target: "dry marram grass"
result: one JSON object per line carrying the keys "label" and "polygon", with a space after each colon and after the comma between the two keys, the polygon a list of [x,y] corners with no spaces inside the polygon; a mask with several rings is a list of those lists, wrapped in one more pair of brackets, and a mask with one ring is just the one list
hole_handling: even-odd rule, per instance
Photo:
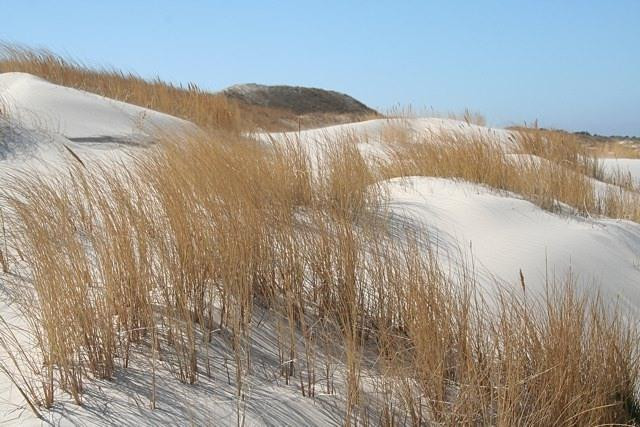
{"label": "dry marram grass", "polygon": [[[311,160],[296,144],[284,143],[272,149],[235,135],[168,137],[161,148],[136,161],[134,170],[74,167],[65,179],[23,175],[4,196],[14,213],[10,221],[20,255],[7,267],[28,266],[34,286],[13,288],[40,352],[26,359],[14,340],[2,341],[15,355],[18,366],[32,368],[24,378],[8,367],[35,408],[52,405],[58,388],[67,391],[81,404],[84,384],[92,378],[112,378],[116,370],[127,370],[132,348],[142,349],[148,359],[170,361],[179,380],[195,384],[202,375],[212,375],[206,356],[228,350],[211,345],[214,331],[228,331],[240,421],[248,376],[252,376],[251,337],[256,331],[255,310],[267,310],[277,318],[276,369],[287,383],[297,384],[301,394],[312,399],[320,386],[330,393],[344,389],[344,424],[377,423],[385,425],[441,423],[446,424],[546,425],[556,423],[576,425],[631,421],[637,414],[634,391],[637,384],[636,333],[616,315],[605,314],[602,303],[575,295],[570,279],[536,302],[498,291],[499,309],[493,312],[483,303],[471,275],[455,280],[441,271],[435,258],[418,244],[419,234],[399,243],[380,220],[377,201],[384,196],[373,183],[376,176],[425,174],[461,178],[520,193],[548,207],[555,197],[577,208],[593,209],[594,203],[583,179],[573,170],[557,178],[558,168],[542,174],[545,162],[524,166],[484,141],[475,140],[398,146],[392,164],[379,169],[363,159],[349,138],[333,141],[320,174],[311,170]],[[535,172],[542,189],[530,185],[526,178]],[[155,406],[156,389],[149,390],[149,405]],[[316,379],[326,377],[323,387]]]}
{"label": "dry marram grass", "polygon": [[241,113],[237,104],[221,95],[210,93],[200,89],[197,85],[191,83],[185,88],[162,81],[158,78],[148,81],[134,74],[108,68],[99,69],[91,68],[77,61],[64,58],[44,49],[36,50],[4,43],[0,45],[0,72],[24,72],[41,77],[53,83],[75,88],[98,94],[110,98],[159,111],[189,120],[205,129],[224,129],[236,131],[241,130],[245,123],[250,121],[250,111],[243,112],[244,117],[240,118]]}
{"label": "dry marram grass", "polygon": [[[262,326],[255,313],[269,313],[276,337],[272,345],[278,361],[271,367],[286,384],[295,384],[302,395],[313,400],[319,392],[344,395],[344,424],[403,424],[584,425],[637,422],[637,333],[618,313],[607,311],[600,299],[576,295],[572,277],[549,283],[546,296],[526,298],[526,278],[522,277],[522,294],[496,289],[497,308],[485,303],[471,273],[453,277],[444,272],[418,232],[403,229],[403,240],[388,228],[380,203],[385,196],[376,182],[382,178],[422,175],[462,179],[513,192],[551,211],[569,207],[582,213],[640,220],[638,193],[620,177],[607,176],[593,157],[569,135],[532,129],[519,129],[516,150],[510,150],[482,135],[458,133],[416,136],[399,119],[381,133],[388,158],[378,161],[363,157],[357,147],[358,134],[327,140],[320,158],[311,158],[297,140],[262,145],[239,135],[246,125],[234,104],[193,87],[184,89],[111,70],[95,71],[53,55],[5,46],[0,71],[27,71],[60,84],[76,87],[192,120],[209,132],[190,135],[165,135],[157,147],[135,160],[133,167],[72,165],[59,177],[23,174],[1,193],[11,213],[0,212],[0,266],[4,273],[25,272],[31,283],[18,280],[9,288],[28,326],[28,335],[37,351],[29,353],[6,321],[0,327],[0,343],[11,357],[1,365],[35,411],[52,405],[61,390],[81,404],[86,382],[126,372],[136,351],[150,361],[147,373],[154,378],[161,359],[183,383],[193,384],[221,369],[235,386],[238,423],[242,423],[249,380],[256,371],[252,357],[252,338]],[[603,196],[595,190],[594,178],[617,184]],[[463,118],[468,124],[485,122],[481,116],[466,111]],[[155,380],[148,393],[149,406],[156,407]],[[224,366],[210,364],[214,355],[225,359]]]}

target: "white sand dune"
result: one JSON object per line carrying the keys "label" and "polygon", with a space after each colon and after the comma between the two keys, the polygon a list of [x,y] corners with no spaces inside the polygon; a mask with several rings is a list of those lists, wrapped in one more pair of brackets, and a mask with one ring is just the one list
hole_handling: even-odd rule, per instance
{"label": "white sand dune", "polygon": [[293,142],[300,145],[312,159],[314,168],[318,166],[316,160],[322,157],[324,148],[333,141],[340,140],[353,141],[365,158],[376,159],[385,159],[387,155],[383,141],[387,142],[395,138],[406,138],[410,140],[426,140],[437,141],[439,136],[443,135],[454,136],[472,136],[501,144],[508,150],[515,146],[515,135],[509,130],[489,128],[466,123],[458,120],[435,118],[384,118],[306,130],[299,132],[258,133],[255,138],[266,143],[274,142]]}
{"label": "white sand dune", "polygon": [[462,181],[423,177],[390,180],[384,184],[389,192],[388,205],[395,227],[422,227],[439,252],[441,259],[451,264],[455,274],[461,257],[472,265],[482,285],[490,287],[497,281],[519,289],[521,270],[529,288],[534,292],[544,292],[546,279],[561,281],[571,272],[580,289],[599,294],[608,302],[618,303],[633,315],[638,317],[640,305],[640,225],[630,221],[588,218],[548,212],[512,194],[497,192],[487,187]]}
{"label": "white sand dune", "polygon": [[[600,293],[609,303],[618,303],[639,320],[640,300],[640,225],[626,221],[580,217],[565,213],[561,215],[545,211],[515,195],[460,181],[426,177],[389,180],[381,184],[388,190],[387,207],[390,213],[390,224],[401,238],[406,229],[423,231],[442,259],[451,266],[451,273],[456,274],[461,257],[474,269],[482,286],[491,287],[498,282],[518,289],[521,270],[529,290],[543,292],[546,277],[562,278],[571,271],[583,291]],[[187,122],[164,114],[51,83],[24,73],[0,74],[0,97],[5,117],[0,119],[0,184],[8,182],[16,171],[40,171],[50,173],[66,161],[74,161],[63,146],[70,145],[83,160],[121,160],[133,148],[123,143],[152,135],[157,127],[190,127]],[[195,386],[181,385],[169,369],[158,370],[159,407],[154,412],[147,407],[150,377],[141,370],[145,360],[134,360],[127,374],[111,382],[99,381],[87,386],[86,406],[79,407],[63,397],[46,416],[48,423],[68,425],[148,425],[190,423],[197,424],[236,425],[234,387],[226,378],[203,379]],[[482,127],[445,119],[379,119],[364,122],[296,132],[256,135],[262,141],[290,139],[301,143],[311,155],[319,154],[323,142],[347,135],[366,153],[381,154],[380,135],[398,125],[405,126],[412,135],[426,135],[441,132],[473,133],[506,145],[514,143],[510,131]],[[246,411],[246,424],[328,425],[340,423],[342,403],[333,396],[324,396],[314,400],[302,398],[296,388],[257,376],[249,381],[250,390]],[[0,420],[7,425],[42,425],[25,406],[17,390],[4,376],[0,375]],[[257,365],[260,357],[270,358],[275,325],[268,317],[255,332]],[[640,160],[610,160],[606,165],[623,167],[640,180]],[[0,314],[6,317],[15,314],[5,300],[0,303]]]}
{"label": "white sand dune", "polygon": [[107,98],[83,91],[56,85],[26,73],[2,73],[0,77],[0,100],[2,100],[2,109],[23,126],[29,128],[45,130],[62,135],[70,140],[89,141],[114,141],[125,140],[151,133],[158,128],[167,128],[187,126],[187,122],[169,115]]}
{"label": "white sand dune", "polygon": [[398,128],[418,136],[436,135],[443,132],[455,133],[474,134],[480,137],[486,137],[499,142],[509,143],[513,138],[512,133],[503,129],[484,127],[466,123],[458,120],[435,118],[383,118],[354,123],[342,124],[316,129],[266,134],[260,134],[259,138],[267,136],[278,139],[288,138],[308,142],[321,142],[337,138],[346,135],[352,135],[364,142],[378,141],[382,133]]}

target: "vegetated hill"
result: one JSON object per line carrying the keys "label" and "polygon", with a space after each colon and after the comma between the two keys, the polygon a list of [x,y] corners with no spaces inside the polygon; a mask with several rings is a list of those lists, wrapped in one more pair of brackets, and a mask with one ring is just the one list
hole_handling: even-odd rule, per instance
{"label": "vegetated hill", "polygon": [[234,85],[220,92],[228,98],[238,101],[242,106],[268,110],[272,117],[279,116],[276,124],[285,128],[300,127],[306,128],[324,125],[350,122],[379,116],[378,112],[352,97],[346,94],[334,91],[316,88],[281,85],[271,86],[251,83]]}
{"label": "vegetated hill", "polygon": [[290,110],[297,114],[323,113],[350,114],[377,114],[374,110],[352,97],[348,95],[334,91],[315,88],[281,85],[273,86],[250,83],[231,86],[223,91],[225,95],[244,102],[265,107],[272,107]]}

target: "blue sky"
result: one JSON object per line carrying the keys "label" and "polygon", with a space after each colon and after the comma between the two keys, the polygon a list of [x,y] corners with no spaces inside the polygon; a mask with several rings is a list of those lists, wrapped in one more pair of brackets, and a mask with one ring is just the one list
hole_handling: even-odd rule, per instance
{"label": "blue sky", "polygon": [[493,125],[505,125],[538,119],[541,125],[609,134],[640,134],[640,0],[520,1],[316,1],[63,1],[0,0],[0,40],[42,47],[80,59],[89,64],[110,65],[148,77],[158,76],[174,82],[194,82],[212,91],[237,83],[292,84],[327,88],[346,92],[381,110],[400,104],[446,112],[470,109],[483,113]]}

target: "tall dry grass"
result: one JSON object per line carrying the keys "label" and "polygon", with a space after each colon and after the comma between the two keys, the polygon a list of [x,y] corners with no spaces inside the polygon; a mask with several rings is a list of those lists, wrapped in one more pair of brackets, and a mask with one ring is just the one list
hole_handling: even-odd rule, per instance
{"label": "tall dry grass", "polygon": [[606,158],[630,158],[635,159],[640,158],[640,149],[637,144],[623,141],[619,141],[615,142],[608,142],[594,143],[587,145],[590,152],[599,157]]}
{"label": "tall dry grass", "polygon": [[[603,215],[608,217],[626,219],[640,223],[640,195],[637,184],[630,174],[617,170],[606,170],[599,158],[589,146],[576,135],[561,131],[556,131],[521,128],[519,132],[521,148],[523,152],[539,156],[567,169],[601,182],[590,181],[596,195],[596,208],[587,210],[589,213]],[[596,189],[596,185],[607,187],[604,191]]]}
{"label": "tall dry grass", "polygon": [[[498,292],[498,309],[485,304],[471,274],[454,279],[440,270],[436,257],[417,244],[420,234],[400,241],[385,224],[377,202],[385,196],[373,183],[383,172],[363,159],[351,140],[334,141],[319,172],[311,170],[312,159],[297,145],[285,143],[270,148],[236,136],[207,134],[187,137],[168,137],[161,147],[136,160],[133,168],[106,167],[91,169],[78,165],[59,178],[31,175],[20,176],[2,196],[11,209],[12,246],[20,253],[7,264],[11,272],[23,268],[33,284],[11,286],[38,350],[26,359],[17,340],[3,340],[16,359],[13,368],[5,366],[34,407],[51,406],[59,390],[65,390],[80,404],[86,383],[94,378],[112,378],[117,370],[125,374],[134,348],[152,361],[162,360],[180,381],[191,385],[225,367],[209,364],[211,354],[229,356],[236,396],[238,424],[242,422],[248,383],[256,371],[252,355],[252,336],[257,332],[256,310],[267,310],[277,319],[273,351],[279,358],[272,368],[288,384],[296,384],[303,396],[313,399],[318,389],[342,395],[344,424],[463,424],[532,425],[628,422],[636,417],[637,360],[635,331],[618,316],[606,312],[599,301],[576,296],[570,282],[539,300]],[[401,148],[393,173],[454,176],[528,194],[547,203],[542,191],[516,179],[513,162],[479,141],[451,142],[438,148],[427,144]],[[224,330],[229,338],[224,345],[214,344],[213,333]],[[147,398],[153,408],[158,390],[152,387]],[[147,375],[156,375],[155,361]]]}
{"label": "tall dry grass", "polygon": [[578,136],[566,132],[533,128],[517,127],[520,149],[523,153],[535,155],[548,160],[554,162],[588,176],[598,179],[602,179],[604,175],[604,171],[598,161],[579,138]]}
{"label": "tall dry grass", "polygon": [[433,107],[427,108],[416,108],[411,105],[405,106],[397,105],[392,107],[386,112],[385,116],[389,118],[403,119],[408,118],[427,117],[449,119],[464,122],[469,125],[487,126],[487,122],[486,118],[482,113],[466,108],[461,112],[446,112],[436,111]]}
{"label": "tall dry grass", "polygon": [[[488,309],[473,282],[465,281],[452,287],[446,275],[428,258],[422,258],[414,252],[401,252],[405,272],[397,277],[403,280],[383,284],[390,295],[400,293],[402,300],[401,309],[377,319],[381,369],[386,379],[387,410],[382,412],[384,425],[404,424],[421,425],[433,423],[445,425],[591,425],[632,421],[637,415],[637,405],[633,399],[638,372],[633,330],[618,315],[606,315],[600,300],[577,296],[570,277],[559,286],[549,283],[549,292],[541,299],[528,299],[521,295],[497,292],[497,308]],[[393,413],[400,408],[401,417]],[[616,331],[613,341],[610,331]],[[523,294],[526,286],[523,278]]]}
{"label": "tall dry grass", "polygon": [[[396,143],[389,146],[392,161],[385,166],[383,173],[386,177],[405,176],[433,176],[462,179],[471,182],[484,184],[496,189],[514,192],[546,209],[557,210],[561,203],[568,205],[584,213],[596,213],[599,208],[597,197],[588,176],[564,165],[555,159],[551,161],[544,157],[536,157],[514,154],[498,142],[484,135],[442,132],[435,141],[430,136],[425,140]],[[547,154],[532,150],[531,154]]]}
{"label": "tall dry grass", "polygon": [[[478,134],[439,134],[436,141],[416,138],[400,124],[381,136],[391,158],[379,164],[363,157],[357,147],[357,134],[327,142],[322,159],[312,159],[296,140],[265,146],[239,136],[238,130],[291,117],[265,110],[248,112],[221,96],[209,94],[190,84],[186,89],[112,70],[95,70],[48,52],[3,46],[0,71],[24,71],[67,85],[192,120],[209,133],[185,136],[167,135],[160,147],[135,160],[133,165],[73,166],[58,177],[24,174],[1,192],[10,213],[0,212],[0,269],[16,282],[7,286],[28,326],[28,347],[7,322],[0,324],[0,344],[10,356],[0,365],[36,412],[53,405],[61,390],[81,404],[86,384],[96,378],[114,378],[118,371],[125,375],[136,352],[151,361],[145,373],[155,378],[163,365],[185,384],[195,384],[204,376],[233,376],[238,424],[242,424],[250,380],[257,370],[252,354],[255,335],[261,323],[255,313],[269,312],[273,318],[275,365],[267,367],[311,400],[320,392],[340,395],[344,424],[398,424],[587,425],[639,422],[636,391],[638,385],[637,332],[615,311],[596,298],[576,294],[572,277],[548,284],[549,292],[539,298],[528,297],[523,276],[521,294],[498,289],[490,306],[470,274],[453,277],[444,272],[420,235],[405,229],[401,240],[387,225],[379,202],[385,198],[376,181],[395,176],[424,175],[462,179],[518,194],[551,211],[567,205],[582,213],[640,220],[640,204],[630,188],[613,189],[604,196],[596,192],[591,178],[609,180],[593,157],[570,135],[520,128],[516,153]],[[461,118],[469,124],[484,124],[484,117],[467,111]],[[148,392],[149,406],[156,407],[155,380]],[[224,365],[212,363],[213,356],[223,357]],[[212,339],[223,331],[225,341]]]}
{"label": "tall dry grass", "polygon": [[420,135],[413,133],[399,122],[385,129],[381,136],[388,158],[380,169],[380,176],[387,178],[406,176],[434,176],[459,179],[486,185],[496,189],[514,193],[550,211],[564,211],[568,208],[587,216],[599,216],[640,221],[640,192],[629,174],[605,170],[600,161],[573,135],[563,132],[524,128],[514,131],[514,144],[501,142],[490,135],[476,132],[445,131]]}
{"label": "tall dry grass", "polygon": [[45,49],[32,49],[4,43],[0,47],[0,73],[9,72],[25,72],[41,77],[53,83],[75,88],[98,94],[110,98],[159,111],[191,121],[204,129],[218,129],[237,130],[243,126],[237,104],[222,95],[207,92],[190,82],[186,88],[168,83],[158,78],[146,80],[134,74],[110,68],[94,68],[72,59],[59,56]]}

